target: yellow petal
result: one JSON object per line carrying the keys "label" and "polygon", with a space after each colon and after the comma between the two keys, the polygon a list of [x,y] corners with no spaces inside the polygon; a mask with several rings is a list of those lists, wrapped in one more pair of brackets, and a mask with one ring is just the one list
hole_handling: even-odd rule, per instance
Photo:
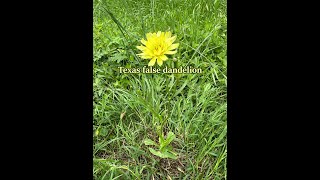
{"label": "yellow petal", "polygon": [[162,61],[165,61],[169,58],[165,55],[163,55],[159,57]]}
{"label": "yellow petal", "polygon": [[166,42],[170,45],[176,40],[177,36],[173,36],[173,37],[166,39]]}
{"label": "yellow petal", "polygon": [[165,32],[161,32],[161,38],[165,38]]}
{"label": "yellow petal", "polygon": [[141,58],[144,59],[151,59],[152,57],[153,56],[146,55],[142,55]]}
{"label": "yellow petal", "polygon": [[144,39],[142,39],[141,42],[142,44],[146,45],[147,41]]}
{"label": "yellow petal", "polygon": [[174,43],[176,44],[172,44],[168,49],[168,50],[172,50],[178,48],[179,44],[180,43]]}
{"label": "yellow petal", "polygon": [[143,51],[147,48],[144,46],[137,46],[135,47],[142,51]]}
{"label": "yellow petal", "polygon": [[160,37],[161,33],[161,31],[158,31],[157,33],[157,37]]}
{"label": "yellow petal", "polygon": [[163,62],[161,59],[157,59],[157,62],[159,66],[162,66]]}
{"label": "yellow petal", "polygon": [[147,40],[150,40],[153,34],[152,33],[148,33],[146,34]]}
{"label": "yellow petal", "polygon": [[142,53],[136,55],[138,55],[142,57],[147,57],[144,59],[148,59],[153,57],[153,54],[150,53],[148,49],[147,50],[142,52]]}
{"label": "yellow petal", "polygon": [[170,38],[170,39],[172,43],[176,40],[177,36],[176,35]]}
{"label": "yellow petal", "polygon": [[165,33],[165,38],[167,39],[171,37],[171,32],[169,31]]}
{"label": "yellow petal", "polygon": [[154,65],[156,61],[156,57],[152,58],[148,64],[148,66],[153,66]]}
{"label": "yellow petal", "polygon": [[172,54],[170,55],[177,53],[176,49],[175,51],[167,51],[163,54]]}

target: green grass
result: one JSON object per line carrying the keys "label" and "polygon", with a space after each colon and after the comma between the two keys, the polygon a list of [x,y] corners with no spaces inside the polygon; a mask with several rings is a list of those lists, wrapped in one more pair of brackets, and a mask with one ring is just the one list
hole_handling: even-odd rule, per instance
{"label": "green grass", "polygon": [[[226,179],[227,134],[227,76],[226,35],[227,31],[226,0],[142,0],[138,1],[128,0],[94,0],[94,63],[93,85],[94,91],[93,103],[94,109],[93,144],[94,179],[213,179],[217,180]],[[177,36],[177,40],[180,44],[177,54],[169,56],[169,60],[164,62],[163,66],[171,67],[190,66],[203,69],[201,74],[120,74],[118,67],[142,67],[148,64],[149,60],[143,60],[135,55],[141,52],[134,47],[140,44],[139,40],[143,38],[147,32],[167,31],[169,30]],[[171,130],[177,138],[172,142],[173,151],[178,153],[178,159],[162,159],[152,154],[143,142],[148,138],[158,143],[157,126],[162,125],[165,136]],[[174,57],[178,61],[172,61]]]}

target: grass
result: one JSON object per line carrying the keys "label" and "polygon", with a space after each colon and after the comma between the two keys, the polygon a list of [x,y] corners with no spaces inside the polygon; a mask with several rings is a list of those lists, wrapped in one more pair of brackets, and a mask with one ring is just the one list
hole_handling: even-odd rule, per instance
{"label": "grass", "polygon": [[[226,179],[227,133],[226,111],[227,107],[227,75],[226,36],[227,30],[226,1],[212,0],[143,0],[139,1],[127,0],[94,0],[94,22],[93,26],[94,36],[94,72],[93,76],[94,100],[93,105],[94,109],[93,144],[94,179],[211,179]],[[143,60],[136,56],[140,51],[134,47],[140,44],[139,40],[143,38],[147,32],[167,31],[169,30],[177,36],[177,40],[180,44],[177,54],[170,56],[168,61],[164,62],[163,67],[173,67],[190,66],[203,69],[201,74],[120,74],[118,67],[142,67],[148,64],[149,60]],[[172,150],[178,154],[177,160],[158,157],[152,154],[144,143],[145,138],[158,142],[157,127],[161,126],[164,136],[172,131],[176,137],[172,144]],[[172,61],[174,57],[178,61]]]}

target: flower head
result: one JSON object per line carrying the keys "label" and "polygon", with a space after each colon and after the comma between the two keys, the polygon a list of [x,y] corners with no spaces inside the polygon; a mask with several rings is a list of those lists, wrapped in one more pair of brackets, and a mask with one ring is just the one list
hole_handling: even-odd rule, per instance
{"label": "flower head", "polygon": [[163,61],[165,61],[169,58],[165,55],[167,54],[171,55],[176,53],[177,51],[178,50],[174,50],[179,46],[179,43],[172,44],[176,40],[176,36],[170,36],[172,35],[170,31],[168,32],[163,32],[159,31],[156,33],[148,33],[146,34],[147,40],[143,39],[141,40],[142,46],[137,46],[138,49],[142,51],[142,53],[138,54],[141,58],[146,59],[151,59],[148,65],[149,66],[153,66],[156,61],[160,67],[163,63]]}

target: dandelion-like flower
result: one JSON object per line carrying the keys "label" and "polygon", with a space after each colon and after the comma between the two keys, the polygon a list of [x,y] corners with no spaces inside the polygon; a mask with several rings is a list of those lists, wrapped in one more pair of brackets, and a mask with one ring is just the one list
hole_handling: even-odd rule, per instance
{"label": "dandelion-like flower", "polygon": [[156,33],[148,33],[146,34],[147,40],[143,39],[141,40],[142,46],[137,46],[138,49],[142,51],[142,53],[138,54],[141,58],[146,59],[151,59],[149,63],[148,62],[148,66],[153,66],[156,61],[159,66],[163,65],[163,61],[165,61],[169,58],[165,54],[171,55],[176,53],[177,51],[176,49],[179,45],[179,43],[172,44],[176,40],[176,36],[170,36],[172,35],[170,31],[168,32],[163,32],[159,31]]}

